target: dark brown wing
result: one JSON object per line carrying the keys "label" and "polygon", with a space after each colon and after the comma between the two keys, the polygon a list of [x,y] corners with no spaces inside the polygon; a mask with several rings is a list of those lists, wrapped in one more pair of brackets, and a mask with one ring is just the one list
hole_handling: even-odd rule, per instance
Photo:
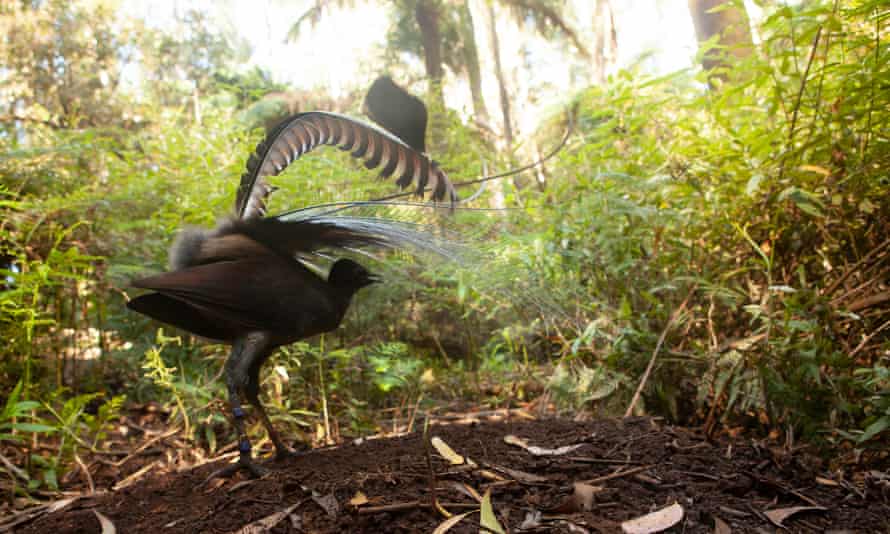
{"label": "dark brown wing", "polygon": [[266,211],[265,200],[274,189],[265,178],[280,174],[294,160],[321,145],[332,145],[351,152],[352,156],[364,159],[367,168],[380,168],[381,177],[395,177],[401,189],[414,183],[417,195],[422,195],[428,187],[432,190],[431,199],[455,201],[457,197],[453,186],[445,173],[430,158],[389,133],[372,125],[337,114],[324,112],[309,112],[295,115],[285,120],[260,143],[248,161],[246,171],[242,176],[237,195],[235,208],[236,216],[240,218],[263,217]]}
{"label": "dark brown wing", "polygon": [[186,302],[158,293],[150,293],[130,300],[127,304],[128,308],[139,313],[205,338],[221,341],[232,341],[238,333],[231,325],[190,305]]}
{"label": "dark brown wing", "polygon": [[[326,316],[332,313],[332,302],[325,282],[300,264],[270,255],[251,259],[224,261],[195,266],[134,281],[133,286],[152,290],[184,303],[200,311],[201,315],[227,323],[233,330],[285,330],[300,334],[301,325],[308,325],[318,316]],[[178,326],[176,321],[157,317]]]}

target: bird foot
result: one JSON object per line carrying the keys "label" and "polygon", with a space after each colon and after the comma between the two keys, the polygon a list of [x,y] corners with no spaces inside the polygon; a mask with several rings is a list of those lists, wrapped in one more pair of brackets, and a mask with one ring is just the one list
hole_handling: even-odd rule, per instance
{"label": "bird foot", "polygon": [[221,478],[225,479],[230,478],[238,472],[242,470],[246,471],[251,478],[260,478],[269,473],[270,470],[258,464],[251,459],[242,457],[235,463],[227,465],[213,472],[201,483],[199,487],[206,486],[212,479]]}
{"label": "bird foot", "polygon": [[275,454],[272,461],[279,461],[299,456],[303,454],[302,452],[299,452],[289,447],[283,446],[276,448]]}

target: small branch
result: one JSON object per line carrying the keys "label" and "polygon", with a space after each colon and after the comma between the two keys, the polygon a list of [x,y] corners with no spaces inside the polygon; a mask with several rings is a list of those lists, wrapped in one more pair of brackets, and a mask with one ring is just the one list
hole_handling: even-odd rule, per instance
{"label": "small branch", "polygon": [[[372,514],[388,512],[394,512],[412,510],[423,508],[432,508],[431,504],[427,502],[415,501],[399,503],[393,504],[358,508],[358,514]],[[467,503],[444,502],[440,505],[450,508],[465,509],[477,509],[480,505]]]}
{"label": "small branch", "polygon": [[650,469],[654,467],[654,463],[650,465],[647,465],[616,472],[595,478],[581,481],[581,483],[592,485],[596,485],[603,482],[636,474]]}
{"label": "small branch", "polygon": [[696,284],[689,292],[679,307],[675,309],[661,334],[645,371],[631,401],[623,417],[630,417],[638,401],[642,391],[654,367],[655,361],[668,332],[678,317],[685,309],[691,297],[697,288]]}
{"label": "small branch", "polygon": [[[797,123],[800,108],[802,100],[802,96],[808,79],[808,75],[816,53],[821,36],[822,26],[821,25],[818,29],[814,38],[807,64],[800,84],[792,114],[792,118],[788,138],[788,146],[786,155],[791,151]],[[782,163],[779,174],[780,181],[784,174],[787,157],[783,157]]]}
{"label": "small branch", "polygon": [[11,473],[17,476],[26,482],[30,480],[30,478],[26,472],[12,463],[4,454],[0,454],[0,461],[7,470]]}
{"label": "small branch", "polygon": [[834,282],[824,291],[823,295],[830,295],[842,284],[862,265],[870,260],[885,249],[890,248],[890,239],[887,239],[868,253],[851,267],[846,270],[843,275]]}
{"label": "small branch", "polygon": [[876,335],[889,327],[890,327],[890,320],[885,322],[872,332],[863,338],[863,340],[857,346],[854,350],[850,352],[849,357],[852,358],[865,347],[866,344]]}

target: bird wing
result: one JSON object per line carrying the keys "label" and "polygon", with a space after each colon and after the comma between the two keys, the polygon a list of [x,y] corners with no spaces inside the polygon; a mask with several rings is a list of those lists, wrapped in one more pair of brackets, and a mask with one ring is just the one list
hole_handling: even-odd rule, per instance
{"label": "bird wing", "polygon": [[425,154],[416,150],[393,135],[375,126],[338,114],[318,111],[297,114],[283,121],[258,144],[255,153],[248,159],[246,172],[242,175],[236,199],[235,213],[238,218],[252,218],[265,216],[266,210],[265,201],[274,189],[265,178],[280,174],[291,162],[321,145],[332,145],[351,152],[351,156],[364,159],[366,168],[380,168],[381,177],[395,177],[397,185],[403,188],[415,183],[417,194],[422,196],[428,186],[432,191],[432,199],[437,201],[447,199],[453,203],[457,198],[454,187],[443,170]]}
{"label": "bird wing", "polygon": [[[324,301],[323,288],[324,281],[304,267],[293,261],[288,262],[274,255],[269,255],[251,259],[224,261],[194,266],[133,281],[133,286],[152,290],[185,303],[201,312],[205,316],[228,323],[233,327],[249,330],[260,330],[285,328],[302,319],[291,315],[294,299],[308,304],[309,308],[313,307],[312,303]],[[306,309],[309,315],[325,310]],[[178,324],[168,318],[156,317],[172,324]]]}
{"label": "bird wing", "polygon": [[232,339],[233,333],[230,327],[219,319],[181,300],[159,293],[149,293],[132,299],[127,304],[127,308],[162,322],[167,323],[194,334],[208,339],[224,341]]}

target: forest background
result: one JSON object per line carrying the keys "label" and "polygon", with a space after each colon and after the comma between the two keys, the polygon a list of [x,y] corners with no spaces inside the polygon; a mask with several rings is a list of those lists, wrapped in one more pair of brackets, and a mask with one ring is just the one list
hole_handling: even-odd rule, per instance
{"label": "forest background", "polygon": [[[621,416],[628,410],[705,426],[709,432],[753,432],[790,445],[801,438],[836,455],[884,454],[890,431],[890,59],[887,3],[877,0],[719,2],[708,0],[634,2],[525,0],[440,0],[269,2],[269,8],[289,16],[283,32],[259,40],[237,24],[241,3],[133,3],[98,0],[5,0],[0,6],[0,432],[4,491],[21,497],[57,490],[88,454],[97,454],[127,408],[152,405],[207,456],[234,443],[220,409],[225,387],[219,379],[226,348],[206,344],[126,311],[130,278],[164,269],[168,244],[182,224],[209,226],[231,209],[237,180],[264,127],[295,111],[322,109],[360,115],[364,92],[375,77],[385,73],[426,101],[432,113],[428,149],[456,181],[539,160],[569,136],[557,155],[535,170],[492,184],[468,206],[493,210],[436,215],[480,252],[478,263],[434,264],[394,255],[376,260],[389,282],[360,296],[339,331],[280,350],[265,370],[266,403],[289,437],[318,446],[369,433],[411,431],[422,413],[510,408],[581,417]],[[278,178],[277,211],[326,201],[374,198],[392,190],[337,151],[317,151]],[[638,52],[649,29],[694,45],[688,56]],[[340,46],[333,31],[351,35],[349,22],[374,29],[373,42]],[[258,54],[268,43],[283,43],[283,52]],[[647,8],[663,18],[641,27]]]}

